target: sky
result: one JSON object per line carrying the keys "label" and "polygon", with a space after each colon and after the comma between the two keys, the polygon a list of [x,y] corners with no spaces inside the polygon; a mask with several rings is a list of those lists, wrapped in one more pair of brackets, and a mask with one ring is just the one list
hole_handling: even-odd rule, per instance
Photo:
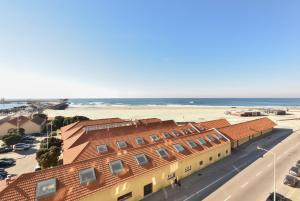
{"label": "sky", "polygon": [[87,0],[83,1],[69,0],[34,1],[0,0],[0,97],[9,98],[87,98],[188,97],[192,98],[213,97],[300,97],[300,1],[264,0],[162,0]]}

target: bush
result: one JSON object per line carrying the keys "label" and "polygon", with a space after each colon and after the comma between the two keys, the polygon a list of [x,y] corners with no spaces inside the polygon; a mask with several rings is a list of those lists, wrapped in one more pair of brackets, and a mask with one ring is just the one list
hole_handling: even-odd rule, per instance
{"label": "bush", "polygon": [[19,143],[21,141],[22,137],[21,135],[13,133],[5,135],[2,138],[2,140],[5,144],[9,146]]}
{"label": "bush", "polygon": [[57,131],[51,131],[53,132],[49,135],[52,136],[57,136]]}
{"label": "bush", "polygon": [[22,136],[25,135],[25,129],[21,128],[12,128],[8,130],[8,134],[18,134]]}
{"label": "bush", "polygon": [[40,167],[44,169],[50,167],[52,167],[58,165],[58,161],[60,154],[60,148],[59,148],[55,146],[52,146],[48,149],[39,149],[36,154],[36,159]]}
{"label": "bush", "polygon": [[[60,150],[62,146],[62,140],[58,138],[53,137],[49,137],[48,140],[48,147],[50,147],[54,146],[59,148]],[[43,139],[40,144],[40,148],[43,149],[47,148],[47,139]]]}

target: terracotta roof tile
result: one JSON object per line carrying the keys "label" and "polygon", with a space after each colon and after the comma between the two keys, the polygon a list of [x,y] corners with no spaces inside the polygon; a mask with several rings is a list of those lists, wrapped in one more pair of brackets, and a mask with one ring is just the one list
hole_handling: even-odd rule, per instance
{"label": "terracotta roof tile", "polygon": [[202,122],[196,123],[196,125],[201,126],[207,129],[216,128],[220,128],[232,125],[225,119],[216,119],[218,120],[214,120]]}

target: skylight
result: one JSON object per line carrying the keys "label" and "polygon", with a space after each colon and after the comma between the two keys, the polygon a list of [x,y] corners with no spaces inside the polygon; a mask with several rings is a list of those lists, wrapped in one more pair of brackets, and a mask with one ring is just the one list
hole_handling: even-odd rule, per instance
{"label": "skylight", "polygon": [[136,140],[136,142],[138,145],[145,144],[144,139],[141,137],[137,137]]}
{"label": "skylight", "polygon": [[210,140],[208,141],[215,141],[215,138],[209,135],[205,136]]}
{"label": "skylight", "polygon": [[202,138],[198,138],[197,140],[199,141],[201,145],[203,145],[207,144],[206,140]]}
{"label": "skylight", "polygon": [[216,136],[216,138],[220,140],[221,139],[224,137],[220,134],[218,133],[214,135]]}
{"label": "skylight", "polygon": [[140,165],[144,165],[148,163],[149,162],[145,154],[138,154],[140,155],[136,155],[135,158],[138,164]]}
{"label": "skylight", "polygon": [[154,134],[150,136],[151,140],[154,142],[159,140],[159,137],[155,134]]}
{"label": "skylight", "polygon": [[186,129],[184,129],[181,131],[185,134],[189,134],[189,131]]}
{"label": "skylight", "polygon": [[193,133],[197,131],[193,128],[191,127],[190,126],[189,130],[192,134]]}
{"label": "skylight", "polygon": [[187,144],[192,148],[194,148],[198,146],[193,140],[187,140]]}
{"label": "skylight", "polygon": [[174,144],[173,146],[177,152],[183,152],[185,150],[184,147],[180,144]]}
{"label": "skylight", "polygon": [[118,161],[113,161],[109,163],[110,169],[113,175],[114,174],[118,174],[118,173],[123,171],[124,169],[123,164],[121,160],[116,160]]}
{"label": "skylight", "polygon": [[171,137],[170,133],[166,132],[163,133],[165,139],[166,138],[167,140],[167,138],[171,138]]}
{"label": "skylight", "polygon": [[57,182],[56,178],[51,178],[53,179],[50,179],[38,182],[36,188],[36,198],[41,198],[49,196],[55,193],[56,192]]}
{"label": "skylight", "polygon": [[103,144],[99,145],[95,148],[97,148],[97,152],[100,153],[104,153],[108,152],[108,149],[106,144]]}
{"label": "skylight", "polygon": [[181,135],[181,133],[175,130],[171,133],[173,133],[173,135],[177,136],[177,137]]}
{"label": "skylight", "polygon": [[123,141],[117,141],[117,144],[120,149],[128,147],[127,146],[127,142],[122,140]]}
{"label": "skylight", "polygon": [[95,181],[96,179],[95,171],[94,168],[90,168],[82,170],[79,172],[80,184],[83,185],[88,184]]}
{"label": "skylight", "polygon": [[157,153],[161,156],[159,157],[166,158],[168,157],[168,152],[163,148],[161,148],[157,150],[156,149]]}

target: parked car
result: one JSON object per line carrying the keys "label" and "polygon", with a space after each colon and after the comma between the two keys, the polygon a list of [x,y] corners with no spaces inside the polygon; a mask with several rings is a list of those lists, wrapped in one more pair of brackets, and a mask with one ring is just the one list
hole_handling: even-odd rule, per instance
{"label": "parked car", "polygon": [[7,161],[14,163],[17,161],[13,158],[9,158],[5,157],[4,158],[0,158],[0,160]]}
{"label": "parked car", "polygon": [[2,180],[6,178],[8,174],[6,173],[8,172],[0,172],[0,180]]}
{"label": "parked car", "polygon": [[289,175],[290,173],[291,175],[299,177],[300,176],[300,172],[299,168],[295,167],[294,165],[289,171]]}
{"label": "parked car", "polygon": [[296,167],[300,168],[300,161],[299,159],[296,163]]}
{"label": "parked car", "polygon": [[0,166],[1,168],[10,166],[14,164],[14,162],[10,161],[0,160]]}
{"label": "parked car", "polygon": [[29,144],[31,144],[35,142],[35,137],[31,136],[24,136],[21,141],[24,143]]}
{"label": "parked car", "polygon": [[0,148],[0,153],[5,153],[13,151],[13,148],[8,146],[3,146],[1,147]]}
{"label": "parked car", "polygon": [[41,170],[41,167],[37,164],[34,169],[34,171],[38,171]]}
{"label": "parked car", "polygon": [[290,175],[286,175],[286,176],[283,182],[284,184],[290,186],[295,187],[296,186],[298,181],[297,178],[294,177]]}
{"label": "parked car", "polygon": [[19,143],[15,145],[14,146],[14,150],[17,151],[27,150],[32,146],[29,144],[23,143]]}
{"label": "parked car", "polygon": [[[275,193],[275,201],[291,201],[291,200],[282,195],[278,193]],[[270,193],[270,194],[266,200],[267,201],[274,201],[274,193]]]}
{"label": "parked car", "polygon": [[4,168],[0,168],[0,172],[6,172]]}

